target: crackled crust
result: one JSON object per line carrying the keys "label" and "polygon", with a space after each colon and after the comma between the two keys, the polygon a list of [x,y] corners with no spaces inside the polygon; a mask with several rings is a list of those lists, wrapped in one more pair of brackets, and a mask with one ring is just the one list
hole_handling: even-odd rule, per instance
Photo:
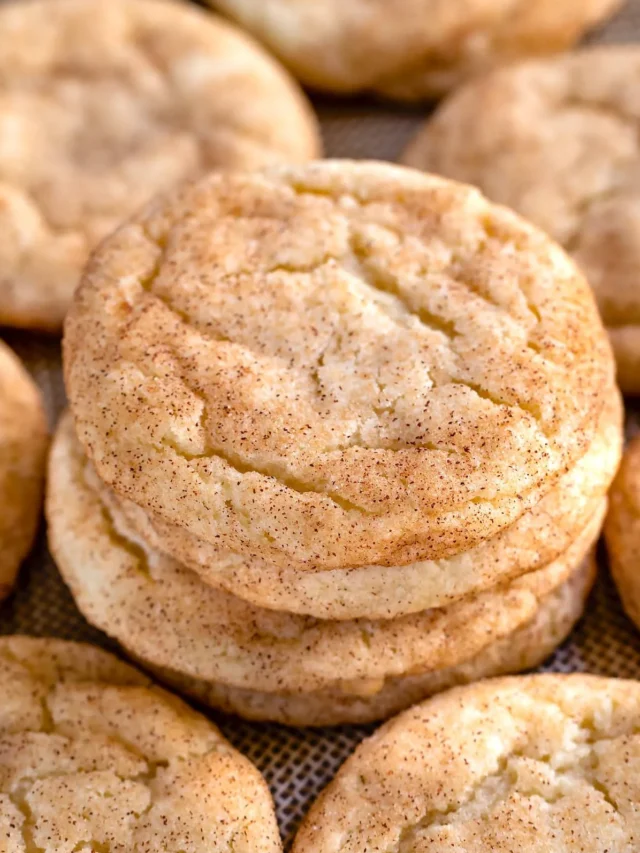
{"label": "crackled crust", "polygon": [[216,168],[254,168],[283,160],[300,161],[320,155],[319,133],[311,109],[293,81],[257,44],[227,23],[188,4],[163,0],[33,0],[0,5],[0,323],[48,329],[59,329],[87,256],[96,244],[149,198],[200,172]]}
{"label": "crackled crust", "polygon": [[537,502],[584,452],[592,440],[611,381],[613,360],[587,284],[559,247],[505,209],[492,206],[472,189],[386,164],[324,161],[305,166],[277,167],[256,175],[213,175],[150,207],[104,242],[88,265],[65,330],[65,374],[79,436],[102,478],[121,495],[212,544],[291,568],[350,568],[369,564],[398,565],[462,552],[499,531]]}
{"label": "crackled crust", "polygon": [[393,0],[371,3],[366,1],[309,3],[305,0],[209,0],[210,4],[232,17],[255,34],[307,85],[339,93],[374,90],[400,100],[414,100],[441,94],[479,71],[508,59],[560,51],[571,47],[587,30],[606,18],[620,5],[620,0],[449,0],[404,0],[400,15]]}
{"label": "crackled crust", "polygon": [[40,392],[12,351],[0,340],[0,600],[10,592],[20,564],[31,548],[40,515],[47,446],[47,426]]}
{"label": "crackled crust", "polygon": [[623,405],[618,389],[612,389],[591,446],[579,462],[557,482],[538,504],[498,534],[463,553],[443,560],[419,562],[400,567],[366,566],[355,569],[312,572],[273,566],[262,560],[244,558],[219,549],[189,535],[181,528],[151,516],[129,501],[119,501],[119,507],[129,528],[156,550],[172,554],[207,582],[259,607],[335,620],[363,618],[389,619],[431,608],[449,605],[463,597],[483,591],[545,565],[560,557],[599,509],[620,462],[623,440]]}
{"label": "crackled crust", "polygon": [[[330,688],[307,693],[266,693],[195,678],[142,661],[143,665],[171,686],[213,707],[256,721],[271,721],[294,726],[326,726],[367,723],[387,718],[428,697],[457,685],[470,683],[486,677],[516,673],[537,667],[565,640],[581,615],[596,572],[596,561],[591,554],[567,580],[541,599],[532,619],[504,636],[491,642],[474,656],[454,666],[386,679],[382,685],[372,685],[369,693],[353,694],[342,689]],[[128,653],[137,658],[130,648]]]}
{"label": "crackled crust", "polygon": [[604,530],[612,573],[621,596],[625,610],[638,627],[640,627],[640,437],[636,437],[627,448],[619,471],[611,490],[611,503]]}
{"label": "crackled crust", "polygon": [[282,850],[271,797],[262,778],[250,762],[230,747],[213,725],[175,698],[150,684],[145,677],[101,650],[85,645],[48,639],[3,636],[0,640],[0,828],[5,853],[81,850],[163,851],[183,849],[203,853],[257,853],[276,853]]}
{"label": "crackled crust", "polygon": [[153,550],[129,531],[116,500],[100,482],[86,462],[74,437],[71,419],[67,415],[59,428],[50,459],[47,504],[51,551],[82,612],[90,622],[118,640],[138,658],[204,681],[269,693],[335,691],[356,696],[380,693],[386,681],[426,670],[437,670],[461,664],[530,621],[583,561],[599,534],[606,503],[603,499],[594,516],[559,560],[517,580],[448,607],[394,620],[324,621],[256,608],[224,592],[208,587],[194,574]]}
{"label": "crackled crust", "polygon": [[640,816],[637,806],[640,796],[640,683],[580,675],[540,675],[489,681],[449,691],[398,716],[360,746],[312,808],[293,845],[293,853],[472,853],[547,853],[552,850],[564,853],[634,853],[640,836]]}
{"label": "crackled crust", "polygon": [[640,125],[640,49],[636,46],[614,46],[584,50],[565,57],[521,64],[473,82],[450,98],[411,143],[402,159],[406,164],[475,184],[495,201],[507,204],[550,233],[571,252],[591,283],[616,355],[619,381],[624,391],[640,392],[640,155],[638,136]]}

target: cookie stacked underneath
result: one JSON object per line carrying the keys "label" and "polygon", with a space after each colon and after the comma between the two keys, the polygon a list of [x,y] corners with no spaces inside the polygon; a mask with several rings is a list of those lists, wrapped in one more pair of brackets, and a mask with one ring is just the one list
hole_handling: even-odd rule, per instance
{"label": "cookie stacked underneath", "polygon": [[51,457],[48,508],[52,551],[83,613],[165,680],[210,703],[252,718],[316,725],[381,718],[449,685],[538,665],[566,636],[581,613],[594,575],[593,549],[620,454],[621,409],[609,346],[587,285],[567,256],[543,234],[468,187],[386,164],[325,162],[242,175],[211,176],[151,206],[101,245],[86,270],[65,330],[65,372],[73,417],[62,421]]}

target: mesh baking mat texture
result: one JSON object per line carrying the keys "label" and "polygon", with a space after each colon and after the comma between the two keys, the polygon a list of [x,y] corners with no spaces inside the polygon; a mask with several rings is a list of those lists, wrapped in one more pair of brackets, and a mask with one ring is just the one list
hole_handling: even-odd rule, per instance
{"label": "mesh baking mat texture", "polygon": [[[345,727],[323,730],[294,730],[274,725],[254,724],[208,712],[232,743],[249,757],[263,772],[274,795],[283,837],[289,839],[314,799],[357,745],[374,727]],[[640,637],[622,611],[619,600],[606,568],[606,556],[600,552],[601,572],[585,616],[566,644],[544,665],[543,670],[563,672],[584,671],[613,676],[640,678]],[[76,608],[47,551],[43,529],[35,548],[23,567],[16,592],[0,609],[0,634],[18,633],[90,641],[116,652],[118,647],[86,622]],[[321,117],[327,156],[395,160],[426,111],[399,108],[373,101],[343,102],[320,98],[315,104]],[[7,331],[2,337],[21,355],[43,390],[52,427],[65,404],[58,342],[52,339]],[[640,41],[640,0],[630,0],[616,18],[590,40],[598,42]],[[628,403],[628,432],[637,432],[640,421],[640,405]]]}

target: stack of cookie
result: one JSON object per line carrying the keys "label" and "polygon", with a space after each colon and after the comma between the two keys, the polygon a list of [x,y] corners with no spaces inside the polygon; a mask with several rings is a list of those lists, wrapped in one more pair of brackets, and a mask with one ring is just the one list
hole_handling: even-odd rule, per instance
{"label": "stack of cookie", "polygon": [[399,167],[366,162],[326,161],[247,174],[213,175],[153,204],[101,244],[87,267],[65,328],[65,374],[73,417],[62,421],[51,457],[48,508],[52,552],[83,613],[153,671],[206,702],[253,718],[316,725],[381,718],[451,684],[536,665],[564,638],[582,611],[594,574],[593,551],[621,448],[621,407],[609,345],[587,284],[569,258],[547,236],[470,188]]}

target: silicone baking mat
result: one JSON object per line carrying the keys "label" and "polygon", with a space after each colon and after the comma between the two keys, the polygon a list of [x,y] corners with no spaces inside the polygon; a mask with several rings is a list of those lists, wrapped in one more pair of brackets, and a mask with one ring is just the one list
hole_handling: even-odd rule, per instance
{"label": "silicone baking mat", "polygon": [[[228,738],[259,767],[267,779],[275,798],[282,834],[288,840],[318,792],[329,782],[339,766],[373,727],[345,727],[328,730],[293,730],[273,725],[253,724],[211,713]],[[586,671],[613,676],[640,678],[640,638],[622,612],[617,596],[607,573],[605,555],[601,554],[601,575],[588,604],[586,615],[565,645],[545,664],[546,671]],[[43,529],[32,554],[23,567],[16,593],[0,609],[0,633],[19,633],[91,641],[117,652],[113,643],[87,624],[77,610],[48,553]],[[328,156],[395,160],[424,114],[425,110],[402,109],[372,101],[344,102],[316,99]],[[52,427],[65,403],[60,367],[59,345],[55,340],[7,331],[3,336],[26,362],[43,390]],[[616,18],[590,40],[599,42],[640,41],[640,0],[630,0]],[[628,430],[634,431],[640,409],[628,404]]]}

